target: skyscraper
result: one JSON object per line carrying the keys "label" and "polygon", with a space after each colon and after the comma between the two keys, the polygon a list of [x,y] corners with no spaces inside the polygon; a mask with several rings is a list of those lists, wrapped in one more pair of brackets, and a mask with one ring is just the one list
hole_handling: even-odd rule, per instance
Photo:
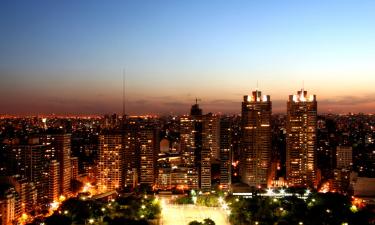
{"label": "skyscraper", "polygon": [[317,141],[316,137],[317,125],[317,105],[316,96],[314,95],[307,96],[307,91],[302,90],[297,92],[297,95],[290,95],[287,104],[287,116],[286,129],[287,133],[286,140],[287,150],[286,163],[286,177],[289,185],[296,186],[316,186],[316,151]]}
{"label": "skyscraper", "polygon": [[46,187],[47,182],[43,179],[43,175],[45,163],[43,159],[43,153],[45,149],[43,145],[33,142],[34,139],[29,139],[29,144],[15,145],[9,146],[8,157],[8,164],[10,165],[9,170],[10,168],[12,174],[18,174],[23,177],[27,178],[29,182],[33,182],[36,187],[38,191],[38,199],[41,200],[45,195],[44,191]]}
{"label": "skyscraper", "polygon": [[158,130],[152,126],[142,125],[139,131],[140,158],[140,183],[143,184],[153,185],[156,181],[157,175],[157,168],[156,164],[157,160],[157,153],[158,155],[160,145],[158,140],[159,138]]}
{"label": "skyscraper", "polygon": [[98,177],[97,179],[99,192],[106,192],[116,190],[122,186],[123,176],[123,167],[124,163],[123,152],[123,140],[122,135],[117,132],[107,133],[99,135],[99,154],[98,173]]}
{"label": "skyscraper", "polygon": [[78,165],[79,165],[79,161],[78,157],[71,157],[71,179],[73,180],[77,179],[79,171],[77,170],[79,170]]}
{"label": "skyscraper", "polygon": [[201,161],[200,165],[201,169],[200,178],[201,189],[204,191],[210,191],[211,189],[211,158],[210,149],[208,148],[202,148],[201,153]]}
{"label": "skyscraper", "polygon": [[49,169],[48,176],[49,174],[48,189],[48,199],[50,202],[54,202],[58,201],[59,196],[60,192],[60,165],[58,161],[56,160],[52,160],[49,164]]}
{"label": "skyscraper", "polygon": [[241,129],[242,127],[241,146],[240,171],[242,181],[252,187],[266,187],[268,184],[268,171],[270,166],[271,148],[271,130],[270,123],[272,107],[269,95],[264,95],[262,96],[260,91],[253,91],[251,96],[245,95],[242,104],[242,108]]}
{"label": "skyscraper", "polygon": [[196,104],[192,105],[190,114],[193,124],[193,131],[194,145],[192,146],[194,149],[194,158],[195,162],[194,162],[196,167],[200,168],[201,162],[202,141],[203,122],[202,119],[203,119],[202,110],[197,102],[199,100],[196,100]]}
{"label": "skyscraper", "polygon": [[195,133],[194,126],[194,122],[191,116],[181,116],[180,119],[180,147],[181,153],[183,157],[184,163],[185,163],[189,166],[194,166],[195,164],[195,136],[194,138]]}
{"label": "skyscraper", "polygon": [[220,183],[221,187],[223,190],[227,190],[230,188],[231,182],[231,170],[232,148],[232,134],[231,136],[232,130],[232,118],[230,117],[222,117],[220,120]]}
{"label": "skyscraper", "polygon": [[124,163],[124,179],[125,177],[124,183],[125,187],[130,187],[134,188],[138,184],[138,180],[139,172],[138,170],[140,162],[139,153],[139,146],[138,139],[139,141],[138,135],[139,125],[137,119],[131,118],[126,118],[124,129],[124,158],[125,156]]}
{"label": "skyscraper", "polygon": [[57,159],[60,165],[60,194],[63,195],[67,195],[70,193],[71,187],[71,162],[70,158],[71,152],[71,134],[64,133],[62,134],[55,134],[51,135],[52,137],[52,145],[57,155]]}
{"label": "skyscraper", "polygon": [[207,148],[210,150],[210,154],[212,159],[219,159],[220,151],[220,142],[219,144],[220,136],[220,119],[219,115],[211,114],[213,113],[209,113],[203,116],[203,122],[202,139],[203,137],[202,144],[202,148]]}
{"label": "skyscraper", "polygon": [[219,159],[219,130],[220,132],[219,125],[219,116],[211,113],[203,116],[202,119],[202,135],[201,133],[202,138],[201,159],[201,189],[207,191],[211,190],[211,161],[214,159]]}

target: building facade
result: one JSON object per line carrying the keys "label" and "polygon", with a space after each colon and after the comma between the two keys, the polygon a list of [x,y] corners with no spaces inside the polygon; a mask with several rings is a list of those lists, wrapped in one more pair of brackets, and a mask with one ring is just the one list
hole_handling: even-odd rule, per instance
{"label": "building facade", "polygon": [[121,134],[115,133],[108,133],[99,135],[99,151],[98,174],[97,182],[98,184],[98,190],[102,193],[115,190],[122,187],[124,158],[123,157],[123,139]]}
{"label": "building facade", "polygon": [[317,138],[317,105],[316,96],[314,95],[307,96],[307,91],[302,90],[297,92],[297,95],[290,95],[287,104],[286,140],[286,150],[287,154],[286,159],[286,177],[289,185],[294,186],[308,186],[313,187],[317,185],[317,162],[316,158]]}
{"label": "building facade", "polygon": [[220,120],[220,184],[222,189],[224,190],[228,190],[230,189],[231,181],[231,175],[232,153],[232,118],[230,117],[222,117]]}
{"label": "building facade", "polygon": [[245,183],[252,187],[267,187],[269,182],[269,172],[271,157],[271,129],[270,125],[272,106],[269,95],[264,95],[262,96],[260,91],[254,91],[251,96],[245,94],[242,104],[241,131],[242,129],[241,141],[240,175],[243,183]]}
{"label": "building facade", "polygon": [[52,160],[49,165],[49,169],[48,176],[49,174],[48,187],[48,198],[50,202],[57,202],[60,195],[60,163],[56,160]]}
{"label": "building facade", "polygon": [[352,164],[352,147],[350,146],[337,146],[336,151],[336,168],[341,169],[345,168],[347,169],[351,168]]}

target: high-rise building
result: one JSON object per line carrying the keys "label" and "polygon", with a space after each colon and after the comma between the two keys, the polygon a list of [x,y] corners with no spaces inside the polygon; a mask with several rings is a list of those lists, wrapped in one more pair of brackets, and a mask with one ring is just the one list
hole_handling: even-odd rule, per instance
{"label": "high-rise building", "polygon": [[214,159],[219,159],[219,135],[220,129],[219,124],[220,120],[219,116],[211,113],[203,116],[202,119],[202,135],[201,133],[202,138],[201,159],[201,164],[200,162],[201,170],[201,189],[205,191],[211,191],[211,161]]}
{"label": "high-rise building", "polygon": [[195,138],[194,121],[191,116],[181,116],[180,119],[180,150],[183,157],[183,159],[186,165],[191,166],[195,166]]}
{"label": "high-rise building", "polygon": [[71,162],[70,158],[71,154],[71,134],[67,134],[65,133],[63,134],[55,134],[51,135],[52,137],[52,145],[55,150],[57,155],[57,159],[60,164],[60,194],[63,195],[67,195],[70,193],[71,187]]}
{"label": "high-rise building", "polygon": [[124,174],[125,178],[124,183],[125,187],[130,187],[135,188],[138,183],[138,175],[139,175],[138,171],[140,158],[139,157],[139,153],[138,134],[139,126],[138,121],[131,118],[127,118],[125,122],[124,131],[124,168]]}
{"label": "high-rise building", "polygon": [[220,157],[220,127],[220,119],[219,115],[211,114],[213,113],[209,113],[205,115],[204,114],[203,118],[202,143],[202,148],[206,148],[210,150],[210,154],[212,159],[219,159]]}
{"label": "high-rise building", "polygon": [[194,147],[193,145],[194,151],[194,167],[198,169],[199,175],[199,185],[202,190],[207,191],[211,190],[211,149],[209,149],[208,142],[206,142],[207,144],[203,150],[203,117],[202,110],[199,106],[197,99],[196,102],[191,108],[190,114],[193,124],[193,129]]}
{"label": "high-rise building", "polygon": [[17,217],[18,219],[19,214],[17,212],[17,207],[16,209],[17,202],[15,189],[11,188],[2,193],[0,193],[0,224],[5,225],[11,225],[15,224]]}
{"label": "high-rise building", "polygon": [[45,146],[39,144],[39,139],[30,138],[26,144],[25,143],[21,144],[17,143],[18,144],[8,146],[8,161],[10,172],[10,174],[17,174],[25,178],[30,182],[33,182],[35,186],[38,191],[38,200],[42,200],[46,195],[45,191],[47,188],[48,183],[44,175],[47,169],[47,163],[43,156],[45,151]]}
{"label": "high-rise building", "polygon": [[316,96],[314,95],[307,96],[307,91],[301,90],[295,95],[290,95],[287,104],[286,140],[287,149],[286,147],[287,154],[286,159],[286,177],[290,186],[308,186],[312,187],[317,185],[317,169],[316,152],[317,140],[316,136],[317,128],[317,105]]}
{"label": "high-rise building", "polygon": [[201,164],[202,151],[202,147],[203,135],[202,137],[203,129],[203,119],[202,110],[203,109],[199,108],[199,105],[196,100],[196,104],[192,105],[191,110],[191,114],[190,114],[193,124],[193,131],[194,145],[192,146],[194,149],[194,163],[196,167],[200,168]]}
{"label": "high-rise building", "polygon": [[271,157],[271,129],[270,125],[272,106],[269,95],[264,95],[262,96],[260,91],[253,91],[251,96],[245,95],[242,104],[242,108],[241,129],[242,127],[241,146],[240,171],[242,182],[247,184],[252,187],[266,187],[270,184],[269,177],[269,172]]}
{"label": "high-rise building", "polygon": [[211,158],[210,149],[208,148],[202,148],[201,153],[201,158],[200,169],[201,167],[200,176],[200,185],[202,190],[205,191],[210,191],[211,189]]}
{"label": "high-rise building", "polygon": [[352,147],[350,146],[337,146],[336,151],[336,168],[341,169],[345,168],[346,169],[350,168],[352,165]]}
{"label": "high-rise building", "polygon": [[49,178],[48,183],[48,198],[50,202],[57,202],[60,194],[60,165],[58,161],[57,160],[53,160],[49,163],[49,167],[48,178]]}
{"label": "high-rise building", "polygon": [[98,177],[97,179],[99,192],[106,192],[115,190],[123,186],[123,171],[124,161],[123,139],[121,134],[117,133],[107,133],[99,135],[99,154],[98,173]]}
{"label": "high-rise building", "polygon": [[157,156],[159,152],[160,145],[159,144],[159,138],[158,129],[152,126],[145,125],[141,125],[139,132],[140,160],[140,183],[143,184],[153,185],[156,181],[157,177]]}
{"label": "high-rise building", "polygon": [[73,157],[69,158],[71,159],[71,179],[73,180],[77,179],[79,171],[78,164],[79,166],[79,161],[78,157]]}
{"label": "high-rise building", "polygon": [[230,117],[222,117],[220,120],[220,187],[224,190],[229,190],[230,188],[231,183],[231,179],[232,147],[232,118]]}
{"label": "high-rise building", "polygon": [[33,182],[30,181],[26,178],[19,175],[12,175],[14,176],[9,176],[1,178],[1,183],[5,183],[10,185],[14,188],[17,193],[19,198],[18,204],[21,213],[28,213],[36,209],[37,205],[37,194],[38,196],[37,190]]}

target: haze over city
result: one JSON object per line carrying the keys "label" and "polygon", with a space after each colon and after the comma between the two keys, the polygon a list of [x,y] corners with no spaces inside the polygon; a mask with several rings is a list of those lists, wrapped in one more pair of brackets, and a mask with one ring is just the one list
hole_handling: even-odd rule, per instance
{"label": "haze over city", "polygon": [[202,100],[200,104],[206,112],[240,113],[240,104],[243,95],[249,94],[257,88],[272,98],[274,113],[286,113],[286,102],[289,96],[304,87],[309,93],[316,94],[319,102],[318,113],[375,112],[375,62],[375,32],[373,28],[375,19],[375,1],[316,1],[312,2],[288,1],[231,1],[113,1],[109,2],[93,1],[68,1],[60,2],[38,1],[1,1],[0,6],[0,24],[2,31],[0,38],[0,114],[97,114],[122,112],[122,70],[126,70],[126,114],[186,114],[196,97]]}

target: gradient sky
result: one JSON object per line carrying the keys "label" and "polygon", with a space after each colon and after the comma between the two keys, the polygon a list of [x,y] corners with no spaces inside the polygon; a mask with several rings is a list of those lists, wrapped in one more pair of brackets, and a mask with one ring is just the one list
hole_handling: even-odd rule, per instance
{"label": "gradient sky", "polygon": [[83,114],[120,112],[122,108],[122,69],[126,69],[126,110],[128,114],[163,113],[187,113],[196,96],[203,100],[199,103],[205,112],[239,113],[242,96],[255,89],[257,81],[263,93],[271,95],[274,112],[285,112],[287,96],[301,89],[303,81],[306,91],[317,95],[319,112],[366,112],[375,113],[375,1],[322,0],[318,1],[190,1],[92,1],[35,1],[1,0],[0,5],[0,113],[24,114],[51,113]]}

